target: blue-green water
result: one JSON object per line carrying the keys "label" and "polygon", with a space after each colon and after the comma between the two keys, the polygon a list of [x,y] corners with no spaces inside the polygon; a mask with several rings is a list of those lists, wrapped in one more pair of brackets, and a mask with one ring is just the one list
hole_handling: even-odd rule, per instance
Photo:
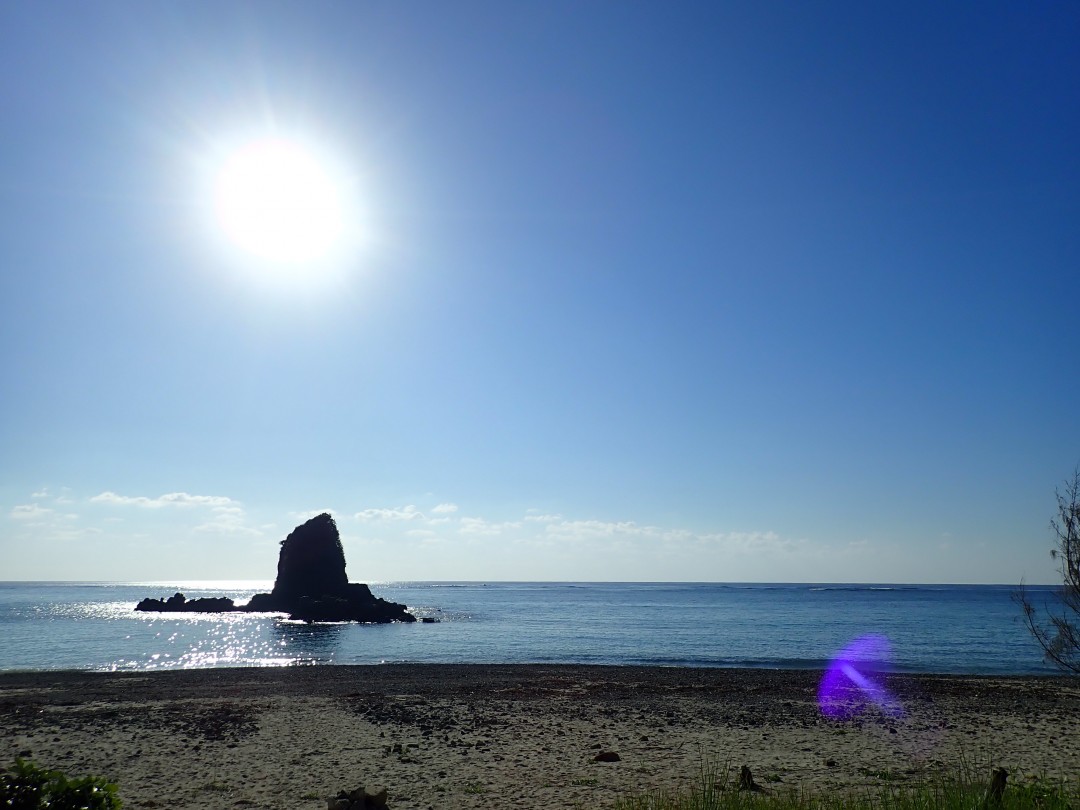
{"label": "blue-green water", "polygon": [[[139,598],[183,591],[189,598],[227,595],[241,602],[272,585],[267,582],[165,583],[0,583],[0,670],[148,670],[184,667],[402,662],[592,663],[736,667],[818,668],[855,637],[873,632],[891,640],[894,666],[902,671],[967,673],[1030,674],[1051,672],[1024,626],[1019,608],[1011,600],[1012,586],[603,583],[373,583],[375,595],[407,604],[416,615],[439,618],[438,624],[348,625],[303,625],[272,614],[147,614],[132,611]],[[1040,604],[1050,590],[1036,587],[1030,593]]]}

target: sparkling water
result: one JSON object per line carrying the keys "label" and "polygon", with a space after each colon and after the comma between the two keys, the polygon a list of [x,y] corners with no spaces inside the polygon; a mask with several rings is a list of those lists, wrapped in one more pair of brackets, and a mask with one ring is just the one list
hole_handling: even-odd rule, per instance
{"label": "sparkling water", "polygon": [[[388,662],[573,663],[792,668],[825,668],[833,654],[858,637],[873,633],[889,640],[895,670],[917,672],[1008,674],[1051,673],[1011,597],[1014,586],[609,583],[372,583],[374,595],[406,604],[416,616],[438,619],[437,623],[374,625],[297,623],[275,614],[163,614],[134,612],[134,606],[143,596],[166,597],[181,590],[188,598],[230,596],[240,605],[256,592],[270,590],[271,582],[100,583],[0,583],[0,670],[149,670],[190,667],[368,664]],[[1031,588],[1029,594],[1037,605],[1052,594],[1049,588]]]}

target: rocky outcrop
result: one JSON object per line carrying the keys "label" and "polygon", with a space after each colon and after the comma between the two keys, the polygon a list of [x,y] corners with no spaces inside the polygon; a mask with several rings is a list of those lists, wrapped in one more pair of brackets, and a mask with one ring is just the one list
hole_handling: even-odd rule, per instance
{"label": "rocky outcrop", "polygon": [[193,612],[204,613],[229,612],[238,610],[231,598],[198,598],[191,600],[187,600],[184,594],[178,592],[165,600],[149,598],[142,599],[136,606],[135,610],[151,612]]}
{"label": "rocky outcrop", "polygon": [[347,621],[385,623],[396,621],[413,622],[416,618],[408,613],[405,606],[375,597],[366,584],[348,582],[345,567],[345,559],[336,523],[328,513],[322,513],[299,526],[282,542],[274,588],[270,594],[255,594],[244,609],[250,611],[280,611],[289,613],[292,618],[307,621]]}
{"label": "rocky outcrop", "polygon": [[275,583],[271,594],[258,594],[252,601],[258,600],[263,603],[279,605],[276,609],[288,610],[303,597],[331,597],[344,595],[349,585],[346,570],[346,562],[336,523],[330,514],[322,513],[294,529],[281,544]]}
{"label": "rocky outcrop", "polygon": [[366,584],[348,583],[345,596],[327,596],[319,598],[304,596],[299,598],[295,607],[291,612],[292,618],[308,621],[361,621],[383,623],[398,621],[415,621],[415,617],[407,613],[405,606],[374,597]]}
{"label": "rocky outcrop", "polygon": [[327,810],[386,810],[388,794],[386,789],[370,792],[361,787],[350,792],[342,791],[334,797],[327,799]]}
{"label": "rocky outcrop", "polygon": [[406,606],[375,597],[366,584],[348,582],[344,553],[336,524],[330,514],[323,513],[298,526],[282,541],[274,587],[270,593],[255,594],[245,606],[236,607],[231,599],[197,599],[188,601],[179,593],[167,600],[143,599],[135,610],[172,612],[176,611],[223,612],[241,610],[249,612],[284,612],[294,619],[309,621],[390,623],[395,621],[414,622],[416,618],[407,612]]}

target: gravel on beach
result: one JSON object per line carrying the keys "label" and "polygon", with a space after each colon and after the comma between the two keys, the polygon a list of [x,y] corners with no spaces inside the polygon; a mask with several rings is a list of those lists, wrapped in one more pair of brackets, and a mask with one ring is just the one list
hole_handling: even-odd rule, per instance
{"label": "gravel on beach", "polygon": [[389,790],[389,808],[605,807],[621,796],[694,785],[704,763],[734,772],[748,764],[759,783],[774,791],[866,789],[930,779],[965,762],[980,774],[1000,765],[1010,769],[1010,779],[1080,779],[1080,680],[1067,678],[912,675],[889,675],[888,688],[903,709],[899,715],[872,712],[844,721],[823,717],[816,702],[820,671],[789,670],[520,665],[402,665],[216,669],[122,673],[44,672],[0,674],[0,760],[7,764],[20,756],[75,776],[91,773],[117,781],[126,808],[326,808],[326,797],[359,787]]}

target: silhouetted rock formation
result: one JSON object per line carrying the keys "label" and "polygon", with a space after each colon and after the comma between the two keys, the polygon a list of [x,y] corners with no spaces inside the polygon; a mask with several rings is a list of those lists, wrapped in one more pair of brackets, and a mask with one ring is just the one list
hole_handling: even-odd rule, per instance
{"label": "silhouetted rock formation", "polygon": [[291,618],[311,622],[319,621],[388,623],[393,621],[414,622],[416,618],[407,612],[406,606],[374,597],[366,584],[348,583],[344,553],[335,521],[328,513],[323,513],[295,528],[281,544],[276,581],[271,593],[255,594],[247,605],[237,608],[231,599],[197,599],[189,602],[179,593],[167,600],[144,599],[136,606],[136,610],[151,611],[174,611],[225,612],[239,610],[250,612],[287,612]]}
{"label": "silhouetted rock formation", "polygon": [[335,522],[329,513],[322,513],[294,529],[282,543],[274,589],[271,595],[278,600],[294,601],[305,596],[324,595],[334,595],[345,592],[348,586],[345,557]]}
{"label": "silhouetted rock formation", "polygon": [[205,613],[238,611],[232,599],[223,597],[219,598],[197,598],[189,601],[183,594],[179,592],[165,600],[147,598],[140,601],[134,610],[152,612],[196,612]]}
{"label": "silhouetted rock formation", "polygon": [[282,543],[274,589],[270,594],[255,594],[244,609],[250,611],[287,611],[292,618],[308,621],[348,621],[385,623],[395,621],[413,622],[416,618],[407,612],[405,606],[374,597],[366,584],[348,583],[345,567],[345,559],[336,524],[329,514],[323,513],[298,526]]}
{"label": "silhouetted rock formation", "polygon": [[291,612],[291,618],[308,621],[356,621],[386,623],[396,621],[412,622],[417,619],[407,612],[405,606],[374,597],[366,584],[347,583],[345,596],[327,596],[321,597],[301,596]]}

